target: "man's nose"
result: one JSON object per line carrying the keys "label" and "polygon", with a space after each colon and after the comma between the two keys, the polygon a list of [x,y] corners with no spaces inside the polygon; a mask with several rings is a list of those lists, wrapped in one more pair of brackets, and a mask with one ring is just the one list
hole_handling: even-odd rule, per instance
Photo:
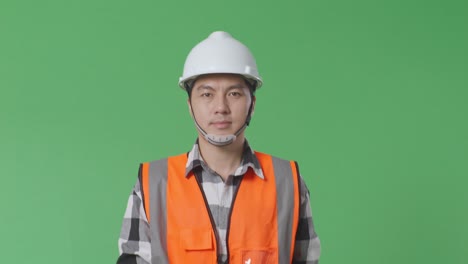
{"label": "man's nose", "polygon": [[229,107],[227,99],[225,96],[218,96],[215,101],[215,112],[218,113],[225,114],[229,112]]}

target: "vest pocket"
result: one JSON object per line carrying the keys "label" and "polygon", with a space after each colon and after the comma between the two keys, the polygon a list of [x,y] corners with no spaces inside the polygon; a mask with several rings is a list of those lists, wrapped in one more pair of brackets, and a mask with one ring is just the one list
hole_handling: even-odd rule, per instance
{"label": "vest pocket", "polygon": [[207,229],[184,229],[180,230],[180,247],[184,250],[185,254],[185,263],[213,263],[215,259],[216,255],[214,243],[212,235],[211,228]]}
{"label": "vest pocket", "polygon": [[276,257],[276,250],[274,249],[249,249],[247,250],[242,250],[241,253],[241,262],[238,264],[277,264]]}

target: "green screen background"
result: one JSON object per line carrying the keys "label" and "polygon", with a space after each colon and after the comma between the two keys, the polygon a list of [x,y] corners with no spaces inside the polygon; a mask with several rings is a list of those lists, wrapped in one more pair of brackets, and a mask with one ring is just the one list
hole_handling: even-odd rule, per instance
{"label": "green screen background", "polygon": [[16,1],[1,0],[0,5],[0,249],[1,263],[114,263],[117,257],[117,241],[128,196],[136,179],[139,163],[188,151],[197,135],[186,107],[186,95],[177,85],[186,55],[194,45],[216,30],[226,30],[246,44],[255,54],[265,85],[257,94],[257,107],[247,137],[255,149],[299,162],[302,174],[308,183],[316,228],[322,242],[322,264],[345,263],[467,263],[468,231],[468,123],[468,1],[343,1],[150,1],[146,0]]}

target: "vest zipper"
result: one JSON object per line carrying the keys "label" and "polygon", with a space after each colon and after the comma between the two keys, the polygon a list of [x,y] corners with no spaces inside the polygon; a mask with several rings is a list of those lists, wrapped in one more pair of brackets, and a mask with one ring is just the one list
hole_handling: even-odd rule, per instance
{"label": "vest zipper", "polygon": [[232,198],[232,200],[228,217],[228,220],[226,232],[226,247],[227,259],[227,263],[231,262],[230,261],[229,239],[230,229],[231,219],[235,201],[239,190],[241,186],[242,181],[245,174],[241,176],[239,177],[241,177],[239,181],[240,181],[238,185]]}
{"label": "vest zipper", "polygon": [[[217,228],[210,210],[207,199],[202,186],[201,185],[199,181],[199,177],[203,177],[199,174],[198,170],[197,172],[194,172],[197,184],[201,192],[202,196],[203,197],[206,209],[209,216],[213,232],[216,234],[217,234]],[[215,235],[216,245],[216,263],[218,263],[219,248],[218,247],[219,243],[218,242],[218,236],[220,235]]]}

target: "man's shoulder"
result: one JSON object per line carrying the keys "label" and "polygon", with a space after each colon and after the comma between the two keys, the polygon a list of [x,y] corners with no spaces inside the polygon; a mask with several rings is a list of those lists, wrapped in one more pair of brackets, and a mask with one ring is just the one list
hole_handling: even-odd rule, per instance
{"label": "man's shoulder", "polygon": [[182,174],[185,172],[187,159],[187,153],[181,153],[181,154],[170,156],[166,156],[166,157],[144,162],[141,163],[140,168],[140,173],[143,175],[148,175],[150,179],[162,180],[167,178],[166,176],[169,171],[174,171],[175,169],[176,174]]}

